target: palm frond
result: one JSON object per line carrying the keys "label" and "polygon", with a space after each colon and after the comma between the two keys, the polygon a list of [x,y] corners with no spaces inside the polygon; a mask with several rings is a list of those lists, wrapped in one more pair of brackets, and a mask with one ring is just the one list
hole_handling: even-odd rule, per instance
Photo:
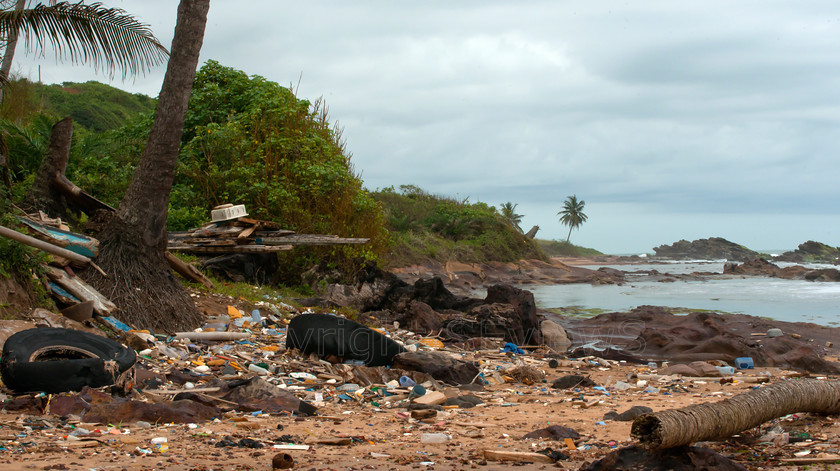
{"label": "palm frond", "polygon": [[101,3],[86,4],[82,3],[57,2],[52,5],[37,4],[35,8],[0,12],[0,37],[9,37],[15,30],[24,35],[27,50],[38,51],[43,55],[46,43],[55,49],[58,58],[66,58],[75,63],[91,63],[98,70],[101,66],[112,78],[117,70],[121,70],[123,78],[145,72],[154,66],[163,62],[168,56],[168,51],[154,36],[148,26],[139,22],[124,10],[104,7]]}

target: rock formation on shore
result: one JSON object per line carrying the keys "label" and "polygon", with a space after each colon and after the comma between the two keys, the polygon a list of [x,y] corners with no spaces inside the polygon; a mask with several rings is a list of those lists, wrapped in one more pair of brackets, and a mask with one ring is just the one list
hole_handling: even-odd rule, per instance
{"label": "rock formation on shore", "polygon": [[791,266],[782,268],[766,260],[758,258],[740,264],[736,263],[725,263],[723,273],[729,275],[763,276],[768,277],[773,277],[785,279],[796,279],[812,281],[831,281],[835,282],[840,281],[840,270],[832,268],[824,269],[812,269],[799,265]]}
{"label": "rock formation on shore", "polygon": [[774,261],[779,261],[801,263],[809,262],[814,263],[832,263],[836,264],[840,258],[840,248],[831,246],[815,241],[808,241],[799,245],[797,249],[793,251],[786,252],[779,256],[774,258]]}
{"label": "rock formation on shore", "polygon": [[706,239],[700,239],[690,242],[686,240],[681,240],[670,245],[662,245],[653,249],[658,257],[682,260],[698,259],[711,260],[722,259],[740,261],[745,261],[753,259],[759,256],[757,252],[719,237],[713,237]]}

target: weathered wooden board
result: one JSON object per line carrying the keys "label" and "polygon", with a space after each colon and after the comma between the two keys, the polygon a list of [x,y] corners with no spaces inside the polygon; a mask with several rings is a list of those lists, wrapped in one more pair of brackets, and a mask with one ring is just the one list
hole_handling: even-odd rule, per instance
{"label": "weathered wooden board", "polygon": [[96,313],[101,316],[109,316],[118,310],[117,306],[96,290],[77,277],[72,277],[63,270],[54,267],[48,266],[46,268],[48,277],[57,284],[66,290],[81,301],[93,301],[93,308]]}

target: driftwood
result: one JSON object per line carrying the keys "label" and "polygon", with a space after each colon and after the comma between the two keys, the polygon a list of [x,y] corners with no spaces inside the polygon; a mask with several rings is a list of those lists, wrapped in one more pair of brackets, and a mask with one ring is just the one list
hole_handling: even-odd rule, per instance
{"label": "driftwood", "polygon": [[693,405],[684,408],[667,410],[641,416],[634,420],[630,434],[642,447],[650,449],[663,449],[686,445],[695,442],[729,437],[773,419],[798,412],[808,412],[828,414],[840,414],[840,381],[811,380],[807,379],[782,382],[759,388],[719,402]]}
{"label": "driftwood", "polygon": [[215,289],[215,286],[209,278],[208,278],[196,268],[194,266],[183,261],[174,255],[167,251],[165,254],[166,259],[170,267],[176,272],[186,279],[199,283],[210,289]]}

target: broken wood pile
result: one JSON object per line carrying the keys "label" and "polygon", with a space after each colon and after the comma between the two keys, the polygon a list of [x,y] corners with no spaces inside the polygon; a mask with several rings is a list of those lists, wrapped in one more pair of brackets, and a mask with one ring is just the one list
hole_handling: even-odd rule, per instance
{"label": "broken wood pile", "polygon": [[240,217],[226,221],[210,222],[197,229],[186,232],[169,232],[168,250],[195,253],[253,253],[276,252],[290,250],[295,246],[301,246],[349,244],[363,244],[369,242],[368,238],[342,238],[335,235],[297,234],[293,231],[282,229],[278,223],[245,217]]}

